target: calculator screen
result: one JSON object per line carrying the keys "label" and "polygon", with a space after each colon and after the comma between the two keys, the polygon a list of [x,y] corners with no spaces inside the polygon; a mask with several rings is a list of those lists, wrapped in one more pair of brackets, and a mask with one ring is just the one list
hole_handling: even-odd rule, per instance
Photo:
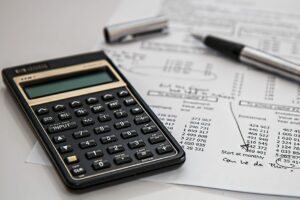
{"label": "calculator screen", "polygon": [[95,71],[91,71],[78,74],[73,74],[63,77],[52,77],[48,79],[45,79],[36,83],[28,83],[22,86],[23,88],[28,97],[28,98],[32,99],[50,95],[78,89],[99,85],[116,81],[116,79],[108,69],[106,68],[99,70]]}

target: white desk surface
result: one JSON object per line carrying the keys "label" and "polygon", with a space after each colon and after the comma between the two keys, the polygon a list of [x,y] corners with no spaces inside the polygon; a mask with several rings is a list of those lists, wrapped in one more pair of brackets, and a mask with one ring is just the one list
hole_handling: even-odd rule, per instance
{"label": "white desk surface", "polygon": [[[277,197],[234,192],[205,188],[156,183],[139,180],[129,182],[110,187],[81,194],[73,194],[66,189],[53,168],[31,164],[24,162],[36,140],[29,125],[1,80],[0,85],[0,118],[1,132],[0,155],[1,159],[0,170],[0,198],[4,200],[17,199],[101,199],[111,200],[116,199],[211,199],[288,199],[285,197]],[[95,44],[102,36],[102,29],[114,10],[119,0],[91,0],[87,1],[79,0],[53,0],[49,1],[29,0],[25,1],[11,0],[0,0],[0,64],[1,68],[47,59],[91,51]]]}

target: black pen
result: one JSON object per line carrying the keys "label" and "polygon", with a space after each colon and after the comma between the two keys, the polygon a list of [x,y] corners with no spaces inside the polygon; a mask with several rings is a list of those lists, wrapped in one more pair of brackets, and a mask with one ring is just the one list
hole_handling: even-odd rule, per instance
{"label": "black pen", "polygon": [[238,43],[219,38],[214,36],[208,35],[204,35],[193,33],[192,36],[197,39],[202,41],[205,45],[220,52],[225,55],[234,59],[254,66],[260,69],[274,73],[294,80],[300,82],[300,66],[296,64],[289,61],[283,59],[277,56],[272,55],[257,49]]}

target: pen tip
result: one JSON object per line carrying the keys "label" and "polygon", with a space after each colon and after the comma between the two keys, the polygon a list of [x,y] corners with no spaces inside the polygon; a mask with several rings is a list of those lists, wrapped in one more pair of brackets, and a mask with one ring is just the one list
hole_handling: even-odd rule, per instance
{"label": "pen tip", "polygon": [[203,42],[204,41],[206,36],[198,33],[191,33],[191,34],[194,38],[199,40]]}

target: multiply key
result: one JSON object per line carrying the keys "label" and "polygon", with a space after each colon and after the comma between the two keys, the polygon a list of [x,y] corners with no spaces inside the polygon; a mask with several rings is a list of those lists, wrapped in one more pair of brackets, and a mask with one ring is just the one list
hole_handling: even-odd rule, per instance
{"label": "multiply key", "polygon": [[163,154],[168,153],[173,151],[173,148],[169,145],[162,145],[164,146],[159,146],[156,150],[158,154]]}
{"label": "multiply key", "polygon": [[151,126],[146,126],[141,129],[144,134],[152,133],[157,131],[159,129],[154,125],[149,125]]}
{"label": "multiply key", "polygon": [[70,122],[68,123],[59,124],[53,125],[48,127],[48,133],[55,133],[63,131],[72,129],[77,128],[77,126],[76,122]]}

